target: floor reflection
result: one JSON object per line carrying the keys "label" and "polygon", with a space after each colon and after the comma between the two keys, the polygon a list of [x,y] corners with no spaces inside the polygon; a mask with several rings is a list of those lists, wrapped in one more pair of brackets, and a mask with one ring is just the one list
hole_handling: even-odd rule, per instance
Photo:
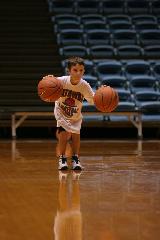
{"label": "floor reflection", "polygon": [[[158,148],[157,144],[152,143],[152,147],[148,147],[148,143],[144,144],[144,142],[140,141],[106,141],[102,140],[92,141],[84,140],[82,141],[81,142],[81,156],[93,156],[102,157],[102,158],[106,155],[112,156],[113,155],[119,155],[119,153],[122,155],[135,155],[138,157],[142,157],[143,155],[144,150],[146,151],[145,147],[147,147],[147,150],[152,150],[152,148]],[[54,141],[32,140],[13,140],[8,142],[7,141],[1,142],[0,143],[0,147],[4,149],[5,152],[6,148],[8,151],[8,158],[13,161],[18,160],[22,161],[27,159],[29,157],[33,157],[33,153],[36,153],[36,157],[38,157],[38,152],[42,157],[47,150],[47,157],[45,154],[45,157],[52,159],[54,157],[59,155],[59,151],[58,140]],[[66,156],[69,157],[73,154],[72,153],[71,144],[69,140],[67,144]],[[9,155],[10,153],[11,155],[10,157]]]}
{"label": "floor reflection", "polygon": [[[142,150],[140,155],[137,141],[81,141],[81,161],[84,167],[84,171],[80,175],[70,170],[66,173],[57,171],[58,163],[58,148],[57,141],[31,140],[20,140],[16,141],[0,141],[1,152],[0,159],[0,239],[5,240],[69,240],[160,240],[160,141],[151,140],[142,142]],[[67,145],[66,155],[71,156],[70,145]]]}
{"label": "floor reflection", "polygon": [[147,240],[151,239],[158,240],[160,236],[160,208],[158,203],[160,203],[160,190],[159,186],[160,180],[159,168],[155,169],[147,168],[142,164],[141,169],[127,168],[128,164],[127,162],[122,171],[116,165],[114,169],[113,166],[104,171],[96,172],[97,171],[88,172],[83,175],[82,181],[81,192],[83,196],[81,204],[81,209],[83,216],[84,236],[84,240]]}
{"label": "floor reflection", "polygon": [[55,219],[54,224],[54,232],[55,240],[72,240],[70,239],[78,240],[82,240],[82,217],[80,207],[80,195],[79,184],[79,180],[81,173],[82,172],[76,172],[74,171],[69,173],[63,171],[59,171],[59,195],[58,193],[59,201],[59,205]]}

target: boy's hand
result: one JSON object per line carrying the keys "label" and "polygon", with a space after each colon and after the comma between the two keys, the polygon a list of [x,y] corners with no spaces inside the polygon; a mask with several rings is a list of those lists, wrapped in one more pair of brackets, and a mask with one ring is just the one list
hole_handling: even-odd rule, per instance
{"label": "boy's hand", "polygon": [[47,75],[43,77],[43,80],[47,78],[48,77],[54,77],[54,75]]}

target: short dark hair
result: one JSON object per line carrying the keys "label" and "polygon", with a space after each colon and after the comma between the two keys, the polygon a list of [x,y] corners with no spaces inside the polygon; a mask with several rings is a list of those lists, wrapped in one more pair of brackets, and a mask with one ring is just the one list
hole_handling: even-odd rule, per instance
{"label": "short dark hair", "polygon": [[79,57],[73,57],[75,56],[71,57],[70,57],[67,62],[67,68],[70,70],[72,66],[75,66],[77,64],[85,66],[84,61],[85,60]]}

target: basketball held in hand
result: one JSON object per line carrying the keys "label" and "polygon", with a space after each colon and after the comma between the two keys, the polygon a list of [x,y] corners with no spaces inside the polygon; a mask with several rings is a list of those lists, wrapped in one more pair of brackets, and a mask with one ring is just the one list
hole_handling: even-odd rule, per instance
{"label": "basketball held in hand", "polygon": [[101,86],[100,88],[96,90],[94,97],[94,102],[97,109],[102,112],[111,112],[115,110],[118,105],[119,101],[118,93],[117,93],[115,89],[114,89],[109,86]]}
{"label": "basketball held in hand", "polygon": [[38,94],[41,99],[42,100],[46,102],[54,102],[60,98],[62,94],[63,88],[61,81],[57,79],[57,78],[52,75],[50,75],[43,77],[43,78],[38,84]]}

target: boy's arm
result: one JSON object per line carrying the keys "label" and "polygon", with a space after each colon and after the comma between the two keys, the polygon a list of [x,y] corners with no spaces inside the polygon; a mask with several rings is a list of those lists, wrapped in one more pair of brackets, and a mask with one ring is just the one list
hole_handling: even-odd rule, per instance
{"label": "boy's arm", "polygon": [[95,93],[94,92],[90,85],[87,83],[86,87],[86,91],[85,92],[84,97],[87,101],[89,104],[94,105],[94,101],[93,98]]}

